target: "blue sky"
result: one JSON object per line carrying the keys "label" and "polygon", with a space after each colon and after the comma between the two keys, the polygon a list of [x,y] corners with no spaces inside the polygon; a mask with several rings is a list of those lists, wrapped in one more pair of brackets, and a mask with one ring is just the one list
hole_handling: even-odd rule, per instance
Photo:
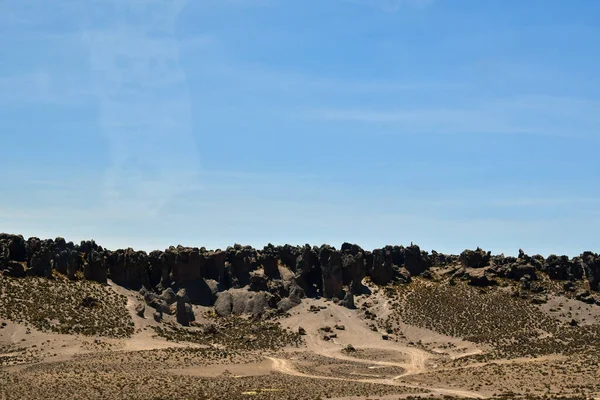
{"label": "blue sky", "polygon": [[252,245],[356,242],[367,248],[415,242],[425,249],[456,253],[478,246],[500,253],[577,254],[586,249],[600,251],[597,230],[600,223],[600,78],[600,3],[594,0],[453,0],[87,0],[3,0],[0,4],[0,144],[0,230],[42,237],[93,238],[110,248],[128,246],[148,250],[178,243],[216,248],[239,242]]}

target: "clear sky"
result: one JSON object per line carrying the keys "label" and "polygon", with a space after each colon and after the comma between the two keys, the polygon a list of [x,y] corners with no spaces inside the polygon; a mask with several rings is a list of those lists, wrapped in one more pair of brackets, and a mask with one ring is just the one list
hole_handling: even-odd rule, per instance
{"label": "clear sky", "polygon": [[477,246],[500,253],[578,254],[585,249],[600,251],[600,1],[594,0],[295,0],[1,0],[0,9],[0,230],[38,237],[62,236],[73,241],[90,238],[110,248],[130,246],[146,250],[177,244],[223,248],[235,242],[252,245],[356,242],[366,248],[415,242],[425,249],[456,253]]}

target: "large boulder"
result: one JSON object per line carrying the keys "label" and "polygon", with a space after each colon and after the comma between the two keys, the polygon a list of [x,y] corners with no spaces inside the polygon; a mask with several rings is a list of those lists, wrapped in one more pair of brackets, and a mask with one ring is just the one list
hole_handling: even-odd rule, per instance
{"label": "large boulder", "polygon": [[487,269],[481,268],[465,268],[463,277],[468,280],[468,283],[473,286],[482,287],[490,286],[498,284],[494,278],[493,274]]}
{"label": "large boulder", "polygon": [[194,313],[185,289],[180,289],[176,295],[176,318],[178,323],[184,326],[189,326],[190,322],[194,321],[195,319]]}
{"label": "large boulder", "polygon": [[217,298],[214,305],[215,313],[219,316],[224,317],[228,316],[232,314],[233,304],[233,298],[231,294],[227,291],[218,294]]}
{"label": "large boulder", "polygon": [[22,262],[12,261],[8,261],[7,265],[5,266],[3,271],[2,272],[3,275],[9,276],[17,278],[20,278],[25,276],[26,272],[25,268]]}
{"label": "large boulder", "polygon": [[156,310],[161,313],[172,314],[173,312],[170,305],[175,303],[176,299],[171,303],[167,303],[165,300],[164,293],[160,296],[142,287],[140,293],[144,298],[145,303],[150,307]]}
{"label": "large boulder", "polygon": [[460,257],[460,261],[463,266],[467,268],[483,268],[489,265],[491,257],[491,252],[486,252],[479,247],[475,250],[465,250],[461,253]]}
{"label": "large boulder", "polygon": [[173,289],[172,288],[168,288],[164,290],[163,290],[159,298],[169,305],[174,304],[177,300],[177,296]]}
{"label": "large boulder", "polygon": [[264,292],[251,292],[244,289],[231,289],[219,294],[215,303],[215,311],[218,316],[227,316],[232,314],[239,315],[243,314],[252,315],[260,315],[269,309],[269,303],[271,298],[271,294]]}
{"label": "large boulder", "polygon": [[347,288],[349,289],[345,292],[345,295],[341,303],[344,307],[351,309],[355,309],[356,308],[354,300],[354,295],[351,288]]}

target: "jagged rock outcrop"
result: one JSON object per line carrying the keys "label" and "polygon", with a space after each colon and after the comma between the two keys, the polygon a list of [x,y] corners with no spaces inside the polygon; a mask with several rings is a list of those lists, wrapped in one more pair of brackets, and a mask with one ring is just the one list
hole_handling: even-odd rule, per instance
{"label": "jagged rock outcrop", "polygon": [[172,279],[177,284],[181,284],[198,280],[206,276],[205,267],[206,260],[200,253],[200,249],[178,246],[177,248],[171,250],[175,255],[175,259],[172,268]]}
{"label": "jagged rock outcrop", "polygon": [[342,293],[343,280],[342,263],[341,254],[332,247],[324,244],[319,251],[319,260],[321,268],[323,285],[323,296],[327,298],[339,297]]}
{"label": "jagged rock outcrop", "polygon": [[460,255],[460,263],[467,268],[483,268],[489,265],[491,258],[491,252],[486,252],[479,247],[475,250],[464,250]]}
{"label": "jagged rock outcrop", "polygon": [[550,278],[556,280],[577,280],[581,279],[583,275],[583,271],[578,263],[566,256],[559,256],[552,254],[545,261],[543,269],[547,272]]}
{"label": "jagged rock outcrop", "polygon": [[581,257],[584,271],[590,286],[590,290],[599,291],[600,279],[600,255],[590,252],[584,252]]}
{"label": "jagged rock outcrop", "polygon": [[143,287],[145,303],[160,313],[177,314],[177,292],[185,292],[187,301],[179,306],[179,317],[189,324],[193,317],[191,304],[210,306],[214,304],[219,315],[244,314],[260,315],[270,309],[286,312],[301,303],[303,296],[343,299],[337,304],[346,305],[352,303],[354,295],[370,292],[361,283],[366,275],[375,285],[386,285],[392,282],[408,283],[418,275],[434,279],[452,275],[452,279],[463,279],[473,286],[491,286],[508,279],[521,284],[521,291],[536,293],[545,280],[537,278],[544,273],[551,279],[572,282],[567,290],[574,291],[577,286],[574,282],[587,279],[591,291],[600,291],[600,255],[588,251],[575,258],[552,255],[546,259],[539,255],[529,256],[520,249],[518,257],[493,256],[480,248],[462,251],[461,256],[422,251],[418,246],[389,246],[369,252],[355,244],[343,243],[339,251],[327,244],[320,247],[286,245],[280,246],[267,245],[261,250],[237,244],[224,250],[209,251],[204,248],[178,246],[149,253],[128,249],[111,251],[104,249],[93,241],[83,241],[78,246],[60,237],[53,240],[43,240],[33,237],[26,240],[20,235],[0,234],[0,271],[5,275],[17,277],[27,275],[52,277],[54,273],[66,274],[70,279],[79,279],[81,270],[84,279],[105,283],[109,278],[119,285],[136,288]]}
{"label": "jagged rock outcrop", "polygon": [[0,271],[5,269],[8,265],[9,259],[10,261],[9,254],[9,247],[4,242],[0,241]]}
{"label": "jagged rock outcrop", "polygon": [[394,272],[392,259],[392,255],[391,250],[377,249],[373,251],[372,256],[373,260],[370,272],[371,279],[375,284],[380,285],[385,285],[389,283],[393,280],[394,276]]}
{"label": "jagged rock outcrop", "polygon": [[321,266],[319,262],[319,248],[312,248],[307,244],[301,248],[295,262],[295,274],[294,278],[297,284],[310,296],[322,295],[323,277]]}
{"label": "jagged rock outcrop", "polygon": [[276,250],[273,245],[269,244],[268,246],[265,246],[258,260],[259,264],[263,266],[264,275],[270,279],[280,279],[281,277],[278,266],[278,256]]}
{"label": "jagged rock outcrop", "polygon": [[170,266],[166,259],[166,255],[161,251],[156,250],[151,252],[148,257],[148,267],[147,274],[150,287],[156,288],[157,290],[161,290],[170,286],[171,285],[170,274]]}
{"label": "jagged rock outcrop", "polygon": [[463,277],[467,280],[470,285],[480,287],[492,286],[497,284],[493,274],[489,269],[485,269],[479,267],[475,268],[466,268],[464,271]]}
{"label": "jagged rock outcrop", "polygon": [[107,263],[109,267],[108,271],[110,279],[116,283],[122,286],[138,289],[147,278],[147,272],[149,268],[149,263],[147,254],[142,251],[136,251],[130,248],[124,250],[119,250],[109,253],[107,257]]}
{"label": "jagged rock outcrop", "polygon": [[269,291],[268,280],[267,276],[265,276],[264,271],[254,271],[250,274],[249,285],[249,290],[257,292],[262,291]]}
{"label": "jagged rock outcrop", "polygon": [[250,273],[257,268],[256,250],[249,246],[242,246],[237,244],[233,247],[229,247],[226,252],[227,254],[227,268],[230,272],[232,288],[240,288],[250,284]]}
{"label": "jagged rock outcrop", "polygon": [[362,282],[363,279],[366,275],[366,264],[364,254],[358,246],[351,247],[351,251],[346,251],[346,253],[342,255],[342,266],[343,284],[352,287],[353,293],[360,293],[363,287]]}
{"label": "jagged rock outcrop", "polygon": [[0,243],[7,247],[7,252],[6,256],[8,260],[20,262],[26,262],[26,242],[22,235],[11,235],[13,234],[0,233]]}
{"label": "jagged rock outcrop", "polygon": [[205,253],[206,265],[206,273],[205,278],[217,281],[221,290],[227,289],[231,287],[231,278],[226,270],[225,265],[227,258],[227,253],[220,250],[213,251]]}
{"label": "jagged rock outcrop", "polygon": [[419,275],[425,271],[430,267],[429,259],[427,253],[421,251],[418,245],[410,245],[404,249],[404,266],[410,273],[413,276]]}

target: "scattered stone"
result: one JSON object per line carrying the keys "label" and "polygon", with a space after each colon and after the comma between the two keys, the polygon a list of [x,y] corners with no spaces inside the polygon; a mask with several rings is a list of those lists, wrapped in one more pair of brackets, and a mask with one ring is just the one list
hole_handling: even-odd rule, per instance
{"label": "scattered stone", "polygon": [[156,311],[153,313],[153,317],[155,321],[160,323],[162,320],[163,315],[161,311]]}
{"label": "scattered stone", "polygon": [[352,352],[356,352],[356,349],[350,344],[349,344],[342,350],[349,353]]}
{"label": "scattered stone", "polygon": [[136,305],[135,310],[136,313],[139,317],[144,318],[145,309],[145,305],[141,303],[140,303]]}

